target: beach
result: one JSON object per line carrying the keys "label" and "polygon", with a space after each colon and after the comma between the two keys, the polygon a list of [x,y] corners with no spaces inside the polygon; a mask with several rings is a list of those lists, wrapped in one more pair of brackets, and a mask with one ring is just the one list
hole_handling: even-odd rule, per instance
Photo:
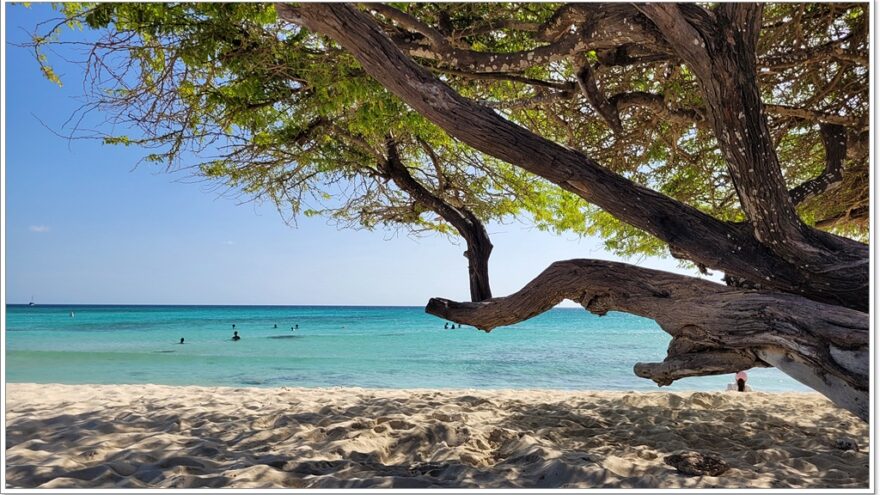
{"label": "beach", "polygon": [[[373,487],[420,488],[711,488],[868,488],[869,479],[868,425],[815,393],[649,392],[584,392],[537,390],[473,390],[322,388],[235,388],[153,385],[73,385],[9,383],[6,390],[7,488],[159,488],[230,487],[241,488],[350,488]],[[689,450],[720,455],[730,468],[719,476],[688,476],[663,462],[667,455]],[[859,443],[860,451],[838,449],[837,440],[848,437]]]}

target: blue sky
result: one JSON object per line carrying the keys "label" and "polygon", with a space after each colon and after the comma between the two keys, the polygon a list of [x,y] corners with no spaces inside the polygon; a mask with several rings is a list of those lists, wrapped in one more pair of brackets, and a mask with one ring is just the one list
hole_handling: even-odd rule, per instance
{"label": "blue sky", "polygon": [[[319,218],[300,218],[296,229],[286,225],[272,205],[247,203],[191,180],[186,173],[169,174],[150,164],[134,166],[145,153],[136,149],[107,146],[92,140],[69,141],[55,134],[65,132],[64,123],[81,104],[82,68],[61,61],[71,53],[60,52],[49,59],[65,84],[61,88],[43,78],[31,52],[12,45],[28,39],[28,32],[40,21],[53,16],[48,4],[33,4],[32,8],[6,4],[6,116],[5,183],[6,302],[72,303],[145,304],[308,304],[423,305],[433,296],[467,300],[469,294],[463,248],[438,235],[414,239],[394,232],[341,230]],[[618,259],[603,250],[601,241],[539,232],[525,224],[489,225],[495,247],[490,266],[494,294],[503,295],[516,290],[555,260],[575,258]],[[647,259],[638,265],[692,274],[677,268],[675,260]]]}

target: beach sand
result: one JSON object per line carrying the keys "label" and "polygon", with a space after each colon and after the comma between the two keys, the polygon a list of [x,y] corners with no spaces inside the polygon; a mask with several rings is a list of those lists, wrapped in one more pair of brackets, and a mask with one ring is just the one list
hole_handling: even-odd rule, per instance
{"label": "beach sand", "polygon": [[[528,391],[208,388],[147,385],[6,385],[7,487],[41,488],[232,487],[346,488],[367,487],[489,487],[574,488],[607,487],[673,488],[678,487],[867,488],[869,480],[868,426],[815,393],[681,393]],[[682,449],[718,453],[731,467],[718,477],[681,475],[662,458]],[[849,436],[860,444],[861,452],[837,450],[835,442]]]}

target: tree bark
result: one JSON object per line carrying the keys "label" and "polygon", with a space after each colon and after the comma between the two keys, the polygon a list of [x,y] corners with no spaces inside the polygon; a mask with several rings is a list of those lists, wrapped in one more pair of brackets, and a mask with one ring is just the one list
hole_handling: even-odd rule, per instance
{"label": "tree bark", "polygon": [[866,313],[813,301],[796,295],[758,290],[742,290],[699,279],[612,262],[592,260],[569,260],[553,264],[519,291],[509,296],[476,303],[462,303],[436,298],[429,301],[426,311],[446,319],[490,331],[494,328],[523,321],[550,309],[565,299],[579,303],[590,312],[600,315],[616,310],[654,319],[672,338],[664,363],[636,363],[634,370],[638,376],[651,379],[663,387],[682,377],[730,373],[757,366],[773,366],[821,393],[837,404],[867,421],[869,412],[869,319]]}
{"label": "tree bark", "polygon": [[623,130],[622,125],[617,106],[612,104],[600,89],[599,89],[588,60],[580,60],[581,67],[576,74],[577,81],[582,93],[597,112],[614,132],[619,135]]}
{"label": "tree bark", "polygon": [[489,273],[488,264],[490,255],[493,247],[483,225],[479,224],[479,229],[472,229],[472,233],[466,239],[468,247],[464,254],[468,258],[471,300],[476,302],[492,298],[492,294],[489,279]]}
{"label": "tree bark", "polygon": [[820,131],[826,152],[825,166],[823,172],[818,176],[798,186],[790,191],[792,202],[797,205],[808,199],[819,195],[838,185],[843,178],[843,162],[846,157],[847,149],[847,140],[846,131],[842,126],[831,124],[820,124]]}
{"label": "tree bark", "polygon": [[789,251],[804,240],[804,229],[788,193],[777,159],[772,138],[767,127],[757,82],[757,70],[755,53],[761,18],[762,4],[725,4],[710,12],[696,5],[664,4],[643,4],[638,8],[648,16],[696,76],[706,100],[707,115],[726,161],[743,209],[750,221],[758,240],[783,256],[796,258],[802,253]]}

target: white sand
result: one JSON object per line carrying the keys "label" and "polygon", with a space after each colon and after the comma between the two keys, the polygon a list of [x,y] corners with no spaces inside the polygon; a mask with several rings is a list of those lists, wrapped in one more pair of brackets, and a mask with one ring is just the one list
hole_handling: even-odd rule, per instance
{"label": "white sand", "polygon": [[[869,479],[868,426],[816,394],[648,393],[521,391],[478,391],[218,388],[141,385],[83,386],[8,384],[7,389],[7,487],[407,487],[752,487],[867,488]],[[681,448],[719,453],[732,468],[719,477],[692,477],[679,474],[662,459]],[[859,441],[862,452],[836,450],[836,439],[847,436]]]}

